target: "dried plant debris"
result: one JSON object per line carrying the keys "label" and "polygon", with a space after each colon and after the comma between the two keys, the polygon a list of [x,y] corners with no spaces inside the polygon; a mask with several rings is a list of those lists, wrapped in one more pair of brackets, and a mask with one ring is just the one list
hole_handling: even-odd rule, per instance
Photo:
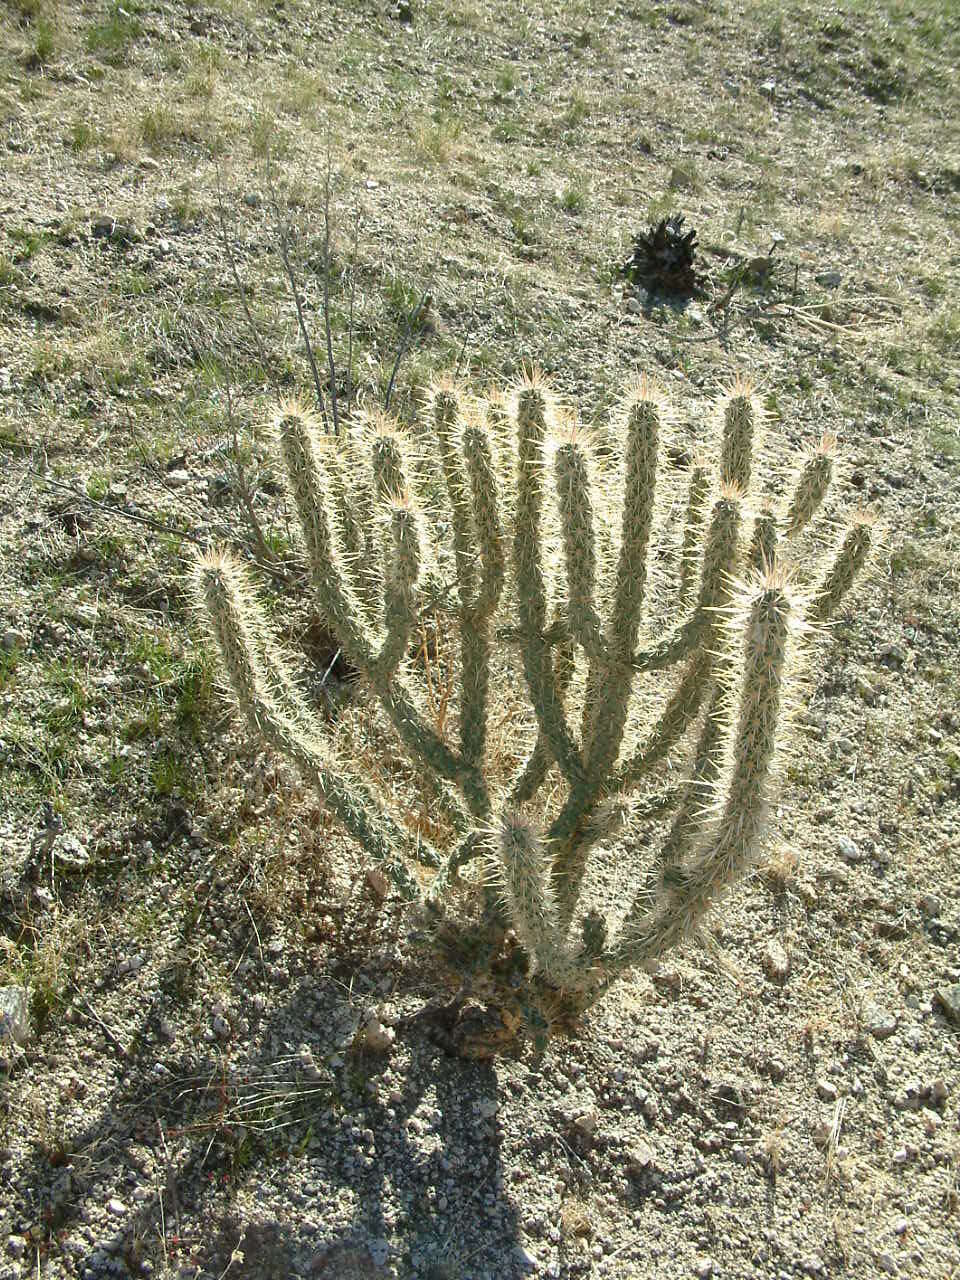
{"label": "dried plant debris", "polygon": [[632,285],[640,285],[652,292],[689,296],[698,292],[704,277],[694,267],[697,248],[697,232],[693,229],[684,232],[684,216],[676,213],[632,237],[633,252],[620,271]]}

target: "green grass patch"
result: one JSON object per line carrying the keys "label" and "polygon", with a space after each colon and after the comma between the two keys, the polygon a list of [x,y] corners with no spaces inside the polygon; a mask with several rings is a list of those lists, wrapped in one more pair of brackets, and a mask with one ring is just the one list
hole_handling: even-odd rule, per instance
{"label": "green grass patch", "polygon": [[143,30],[141,22],[130,10],[132,6],[122,6],[117,2],[106,18],[89,29],[85,38],[86,51],[109,65],[117,67],[124,65],[127,61],[132,43],[141,35]]}

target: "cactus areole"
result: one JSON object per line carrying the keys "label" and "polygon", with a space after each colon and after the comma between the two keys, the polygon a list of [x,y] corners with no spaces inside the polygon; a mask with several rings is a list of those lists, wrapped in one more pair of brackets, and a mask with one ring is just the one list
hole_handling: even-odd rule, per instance
{"label": "cactus areole", "polygon": [[[663,461],[678,454],[677,416],[646,379],[632,381],[602,433],[584,429],[538,372],[528,372],[505,397],[479,398],[451,378],[431,390],[420,422],[408,429],[374,416],[333,440],[300,404],[283,404],[273,423],[310,576],[311,603],[365,679],[378,709],[416,776],[417,802],[398,807],[389,758],[370,771],[334,745],[337,733],[321,723],[259,601],[250,571],[226,550],[207,551],[196,562],[193,584],[233,699],[255,738],[293,763],[347,833],[430,924],[438,943],[454,935],[473,939],[474,975],[499,1013],[496,1035],[462,1032],[459,1050],[479,1056],[526,1030],[538,1039],[590,1006],[625,969],[651,963],[696,932],[719,895],[744,875],[762,842],[778,756],[787,738],[787,704],[802,647],[815,642],[817,626],[836,614],[867,561],[876,533],[863,511],[846,520],[835,502],[834,437],[825,436],[798,465],[782,500],[763,492],[763,410],[749,382],[739,377],[708,416],[712,433],[686,471]],[[618,870],[616,910],[598,896],[592,871],[607,858]]]}

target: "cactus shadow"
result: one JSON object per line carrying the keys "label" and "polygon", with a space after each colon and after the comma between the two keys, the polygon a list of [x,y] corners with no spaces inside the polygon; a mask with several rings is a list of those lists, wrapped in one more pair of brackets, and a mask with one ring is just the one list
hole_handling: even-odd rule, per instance
{"label": "cactus shadow", "polygon": [[[118,1081],[58,1150],[39,1143],[17,1173],[21,1196],[34,1206],[41,1258],[122,1276],[190,1274],[192,1280],[212,1280],[225,1272],[235,1280],[290,1280],[299,1276],[359,1280],[412,1275],[458,1279],[486,1269],[507,1280],[514,1274],[511,1245],[519,1243],[516,1211],[504,1193],[498,1130],[480,1119],[470,1100],[496,1097],[497,1079],[491,1065],[451,1059],[414,1022],[389,1056],[349,1055],[320,1081],[307,1079],[275,1046],[307,1043],[319,1064],[330,1049],[329,1029],[316,1033],[317,1013],[343,998],[335,981],[303,981],[265,1015],[245,1045],[223,1045],[170,1057],[152,1012],[141,1017],[135,1031],[136,1060],[117,1059]],[[105,1170],[120,1176],[137,1196],[122,1195],[127,1212],[114,1218],[112,1238],[98,1239],[84,1229],[89,1207],[103,1211],[92,1189]],[[357,1084],[390,1087],[385,1098],[367,1088],[367,1101],[357,1102]],[[257,1119],[250,1098],[276,1094]]]}

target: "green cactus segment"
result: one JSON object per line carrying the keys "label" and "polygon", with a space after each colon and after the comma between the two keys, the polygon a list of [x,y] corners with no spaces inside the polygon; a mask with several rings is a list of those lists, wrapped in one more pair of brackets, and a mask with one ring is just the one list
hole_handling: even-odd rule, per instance
{"label": "green cactus segment", "polygon": [[419,578],[421,561],[421,544],[417,513],[408,498],[398,497],[386,508],[389,516],[391,552],[385,575],[385,601],[384,620],[386,634],[379,652],[373,662],[373,671],[377,680],[387,680],[391,678],[407,652],[416,617],[416,586]]}
{"label": "green cactus segment", "polygon": [[[485,424],[476,420],[464,426],[461,444],[463,460],[469,484],[469,495],[462,493],[464,552],[456,551],[461,594],[461,654],[462,676],[461,707],[461,748],[465,762],[478,767],[482,765],[486,746],[491,653],[490,624],[504,587],[506,558],[499,514],[498,487],[491,443]],[[458,459],[457,467],[449,469],[447,480],[452,504],[456,492],[451,478],[462,475]],[[480,580],[477,586],[474,567],[477,544],[480,552]],[[456,548],[458,517],[454,517],[454,535]],[[472,537],[467,536],[472,515]],[[470,576],[465,580],[462,575],[468,567]]]}
{"label": "green cactus segment", "polygon": [[748,558],[749,567],[760,572],[775,563],[779,538],[777,520],[774,512],[768,509],[763,509],[755,516]]}
{"label": "green cactus segment", "polygon": [[441,391],[436,395],[434,403],[436,435],[444,481],[450,505],[454,552],[460,600],[465,607],[473,603],[476,592],[476,539],[471,526],[471,504],[458,441],[460,423],[457,400],[451,391]]}
{"label": "green cactus segment", "polygon": [[729,601],[731,580],[737,566],[741,525],[741,508],[740,491],[736,489],[726,489],[714,504],[704,551],[698,606],[702,609],[715,609],[724,607]]}
{"label": "green cactus segment", "polygon": [[729,728],[725,714],[725,693],[717,684],[707,709],[697,746],[691,775],[685,787],[680,807],[660,852],[656,892],[657,897],[664,893],[674,870],[681,866],[703,829],[709,805],[715,794],[721,769],[723,744]]}
{"label": "green cactus segment", "polygon": [[524,673],[536,718],[553,756],[568,779],[579,778],[583,772],[580,755],[565,719],[562,699],[559,695],[550,648],[543,636],[546,614],[546,590],[541,542],[543,447],[546,431],[547,402],[541,388],[529,380],[521,388],[518,399],[517,418],[518,443],[517,462],[516,526],[514,540],[514,560],[520,628],[523,639],[523,657]]}
{"label": "green cactus segment", "polygon": [[494,449],[489,430],[483,422],[468,422],[463,431],[462,447],[470,488],[472,516],[480,551],[481,575],[479,590],[473,605],[475,613],[484,618],[492,616],[502,595],[506,572],[506,553],[500,515],[500,496]]}
{"label": "green cactus segment", "polygon": [[591,660],[585,696],[582,733],[586,766],[586,778],[574,786],[550,833],[559,839],[554,869],[560,904],[561,924],[569,923],[585,869],[586,848],[577,833],[590,816],[602,793],[611,768],[621,748],[633,682],[632,663],[646,587],[648,544],[654,508],[660,427],[660,408],[643,381],[628,394],[626,410],[626,447],[620,547],[611,612],[604,636],[604,651]]}
{"label": "green cactus segment", "polygon": [[424,898],[424,905],[433,910],[441,910],[444,897],[456,879],[461,868],[479,856],[491,853],[492,834],[490,830],[472,830],[463,837],[448,857],[442,868],[434,878]]}
{"label": "green cactus segment", "polygon": [[705,649],[699,649],[690,659],[675,691],[667,703],[658,722],[643,743],[613,775],[612,786],[619,791],[627,791],[635,787],[652,768],[666,757],[694,721],[710,689],[713,661],[712,653]]}
{"label": "green cactus segment", "polygon": [[[546,738],[542,730],[538,730],[537,737],[532,751],[509,793],[511,807],[517,807],[532,799],[546,780],[553,758]],[[569,638],[565,638],[556,647],[553,654],[553,669],[558,698],[563,707],[575,670],[575,645]],[[565,620],[562,624],[565,630]]]}
{"label": "green cactus segment", "polygon": [[362,611],[350,584],[339,541],[335,534],[330,517],[333,501],[327,462],[331,456],[332,443],[321,439],[306,415],[287,413],[279,423],[281,449],[291,490],[303,530],[312,579],[320,607],[337,636],[349,660],[362,669],[370,669],[373,659],[373,637],[361,624]]}
{"label": "green cactus segment", "polygon": [[788,536],[797,535],[808,525],[825,501],[834,476],[834,452],[837,439],[831,435],[825,435],[817,448],[801,469],[786,515],[786,532]]}
{"label": "green cactus segment", "polygon": [[709,472],[705,466],[695,464],[690,475],[680,558],[679,604],[684,605],[691,601],[697,578],[698,561],[696,552],[699,545],[706,514],[709,489]]}
{"label": "green cactus segment", "polygon": [[700,647],[710,648],[716,612],[729,604],[731,582],[737,565],[741,523],[741,502],[738,490],[728,489],[715,502],[705,543],[698,601],[693,614],[655,645],[634,655],[630,663],[634,671],[654,671],[673,664]]}
{"label": "green cactus segment", "polygon": [[[227,557],[216,552],[200,559],[197,572],[199,589],[233,694],[252,731],[283,755],[290,759],[324,798],[331,811],[368,854],[384,870],[404,897],[416,898],[421,888],[397,853],[413,854],[413,842],[378,804],[360,782],[341,779],[332,768],[308,707],[272,666],[276,656],[271,647],[263,642],[269,628],[241,567]],[[283,689],[283,702],[275,696],[278,689]],[[437,854],[430,854],[439,865]]]}
{"label": "green cactus segment", "polygon": [[611,657],[628,663],[636,645],[647,576],[647,552],[654,507],[660,427],[660,413],[657,403],[649,397],[642,383],[627,411],[627,426],[621,538],[613,607],[606,635]]}
{"label": "green cactus segment", "polygon": [[749,486],[757,421],[757,411],[754,398],[744,384],[738,382],[724,399],[720,475],[721,484],[733,486],[745,493]]}
{"label": "green cactus segment", "polygon": [[407,488],[403,451],[400,439],[392,424],[385,419],[373,423],[371,442],[371,456],[374,487],[376,498],[380,501],[390,500],[405,492]]}
{"label": "green cactus segment", "polygon": [[530,822],[520,816],[507,813],[500,820],[497,842],[497,852],[508,916],[523,947],[547,976],[555,972],[560,955],[556,905],[553,895],[542,838]]}
{"label": "green cactus segment", "polygon": [[488,792],[475,768],[464,763],[424,721],[398,680],[387,680],[378,669],[373,637],[361,628],[359,606],[344,574],[339,548],[333,536],[328,512],[330,499],[327,473],[322,464],[322,445],[307,421],[290,414],[279,424],[282,450],[307,547],[312,579],[321,607],[349,659],[368,676],[389,718],[414,758],[448,780],[461,784],[469,807],[476,816],[486,816],[490,809]]}
{"label": "green cactus segment", "polygon": [[873,539],[872,521],[865,517],[854,520],[847,532],[820,587],[815,594],[813,617],[819,621],[826,621],[836,612],[864,565],[869,555]]}
{"label": "green cactus segment", "polygon": [[600,650],[600,623],[595,606],[596,564],[591,487],[585,452],[576,439],[564,443],[558,448],[555,457],[555,473],[562,528],[567,580],[567,614],[570,631],[591,658],[597,658]]}
{"label": "green cactus segment", "polygon": [[363,610],[362,625],[368,628],[374,625],[378,615],[382,586],[380,577],[373,516],[375,507],[372,488],[348,452],[327,459],[327,468],[339,527],[342,560],[357,599]]}
{"label": "green cactus segment", "polygon": [[751,606],[746,627],[747,640],[738,716],[731,761],[720,781],[721,813],[685,866],[673,868],[665,878],[669,892],[658,905],[624,930],[608,961],[608,968],[614,971],[650,960],[686,938],[697,926],[717,895],[746,870],[757,846],[765,821],[767,784],[775,750],[791,612],[790,600],[774,572],[766,576]]}

